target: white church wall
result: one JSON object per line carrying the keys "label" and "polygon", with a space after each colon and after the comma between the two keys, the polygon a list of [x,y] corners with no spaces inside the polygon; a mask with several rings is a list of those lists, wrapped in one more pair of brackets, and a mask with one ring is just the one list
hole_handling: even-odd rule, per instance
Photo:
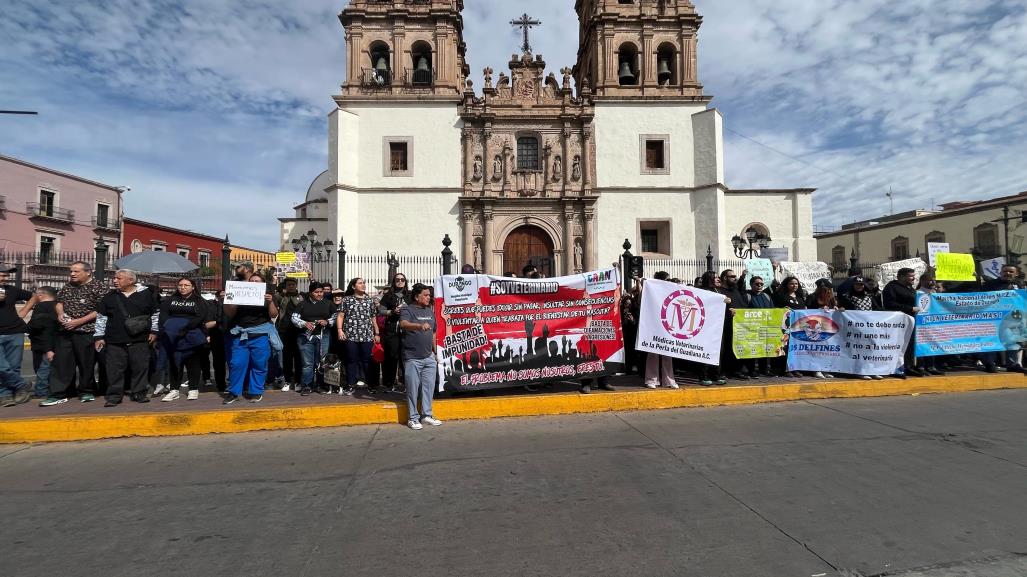
{"label": "white church wall", "polygon": [[329,166],[330,182],[342,185],[357,186],[359,181],[359,166],[358,159],[359,139],[359,119],[357,115],[349,111],[337,108],[329,114]]}
{"label": "white church wall", "polygon": [[436,255],[442,250],[442,239],[447,233],[453,242],[451,246],[455,256],[459,259],[463,240],[459,217],[458,192],[423,192],[378,191],[354,193],[359,219],[346,219],[350,221],[348,227],[342,229],[349,248],[349,230],[357,230],[352,250],[360,254],[383,253],[387,251],[419,256]]}
{"label": "white church wall", "polygon": [[812,221],[812,194],[805,193],[749,192],[729,192],[725,194],[726,206],[726,229],[721,241],[722,254],[730,255],[732,250],[730,240],[733,235],[741,235],[749,225],[758,224],[765,227],[772,239],[771,247],[789,247],[791,258],[798,260],[814,260],[816,256],[816,245],[809,225]]}
{"label": "white church wall", "polygon": [[[635,254],[641,254],[639,231],[639,221],[655,222],[669,221],[668,231],[670,235],[670,254],[665,256],[675,259],[697,259],[696,241],[692,232],[700,218],[695,212],[692,195],[685,192],[672,192],[660,190],[643,190],[631,192],[603,192],[596,204],[596,238],[597,262],[601,267],[616,261],[623,252],[623,239],[629,239],[633,245],[631,250]],[[702,251],[705,255],[705,244]]]}
{"label": "white church wall", "polygon": [[[683,104],[679,102],[618,102],[602,101],[595,104],[595,131],[597,175],[596,183],[598,188],[616,187],[641,188],[677,187],[686,188],[695,186],[695,164],[692,153],[694,144],[693,115],[706,109],[704,104]],[[668,174],[643,174],[644,152],[640,143],[641,135],[665,135],[669,136]]]}
{"label": "white church wall", "polygon": [[[455,103],[399,103],[378,102],[367,105],[350,105],[347,110],[359,119],[359,127],[355,146],[348,148],[342,144],[338,149],[342,159],[353,159],[360,168],[358,178],[353,185],[362,188],[458,188],[462,186],[461,173],[462,160],[461,147],[462,122],[459,118]],[[411,176],[386,176],[387,138],[409,138],[411,171]],[[340,165],[346,165],[346,160],[340,160]]]}
{"label": "white church wall", "polygon": [[693,127],[695,175],[695,186],[702,186],[724,183],[724,166],[723,117],[717,109],[709,109],[692,115]]}

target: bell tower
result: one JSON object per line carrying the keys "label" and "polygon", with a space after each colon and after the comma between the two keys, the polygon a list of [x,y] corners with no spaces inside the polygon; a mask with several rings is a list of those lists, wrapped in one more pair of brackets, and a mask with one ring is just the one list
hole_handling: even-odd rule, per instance
{"label": "bell tower", "polygon": [[654,97],[701,101],[707,101],[697,77],[697,32],[703,20],[689,0],[576,0],[575,8],[579,19],[579,49],[574,74],[578,87],[587,82],[597,101],[607,98]]}
{"label": "bell tower", "polygon": [[421,100],[460,100],[469,71],[465,58],[462,14],[464,0],[350,0],[349,5],[338,15],[346,33],[346,79],[342,86],[342,97],[359,99],[406,98],[413,96]]}

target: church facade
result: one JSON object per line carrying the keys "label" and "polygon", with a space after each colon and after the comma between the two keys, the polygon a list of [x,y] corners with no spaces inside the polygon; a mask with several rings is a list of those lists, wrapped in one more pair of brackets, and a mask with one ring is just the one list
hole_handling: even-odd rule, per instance
{"label": "church facade", "polygon": [[[812,189],[734,190],[725,185],[722,119],[697,79],[696,40],[702,20],[688,0],[575,0],[580,27],[577,63],[550,73],[541,55],[533,55],[526,28],[535,23],[525,15],[518,23],[525,28],[525,42],[504,71],[483,70],[483,85],[477,91],[470,77],[463,39],[462,0],[352,0],[339,16],[346,33],[346,78],[329,119],[329,164],[297,209],[297,218],[283,219],[283,248],[288,246],[287,226],[312,227],[324,237],[342,236],[353,253],[433,254],[447,233],[459,260],[489,274],[520,271],[529,261],[551,276],[605,267],[616,261],[625,238],[632,242],[634,254],[667,259],[703,258],[710,247],[716,257],[731,258],[733,237],[752,230],[772,238],[771,246],[788,248],[792,260],[814,260],[817,248],[812,236]],[[309,223],[300,218],[300,209],[318,212]]]}

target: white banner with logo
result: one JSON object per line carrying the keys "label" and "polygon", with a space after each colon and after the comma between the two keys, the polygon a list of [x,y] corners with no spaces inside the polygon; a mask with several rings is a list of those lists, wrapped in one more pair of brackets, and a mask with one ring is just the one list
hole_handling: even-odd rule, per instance
{"label": "white banner with logo", "polygon": [[829,267],[825,262],[795,262],[785,261],[780,263],[783,278],[793,276],[799,280],[800,284],[805,291],[812,294],[816,288],[816,281],[820,279],[830,279],[831,275]]}
{"label": "white banner with logo", "polygon": [[789,337],[787,367],[788,371],[819,371],[861,375],[892,375],[904,364],[904,354],[914,329],[914,318],[899,312],[874,312],[806,310],[799,310],[791,312],[788,329]]}
{"label": "white banner with logo", "polygon": [[655,279],[649,279],[644,282],[636,347],[637,350],[660,354],[712,365],[719,365],[726,306],[725,297],[720,294]]}

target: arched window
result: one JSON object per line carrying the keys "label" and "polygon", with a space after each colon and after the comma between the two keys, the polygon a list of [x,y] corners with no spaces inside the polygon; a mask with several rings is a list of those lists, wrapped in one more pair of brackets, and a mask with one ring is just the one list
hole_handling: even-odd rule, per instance
{"label": "arched window", "polygon": [[411,80],[411,84],[415,86],[432,86],[434,78],[433,57],[431,45],[424,41],[417,41],[411,47],[412,70]]}
{"label": "arched window", "polygon": [[832,250],[832,266],[836,269],[842,269],[846,267],[846,261],[845,246],[837,245]]}
{"label": "arched window", "polygon": [[665,42],[660,45],[657,51],[657,81],[660,86],[672,86],[677,84],[676,64],[677,60],[676,56],[677,52],[676,48],[671,42]]}
{"label": "arched window", "polygon": [[369,82],[379,85],[388,85],[391,81],[391,65],[390,48],[384,41],[374,41],[369,48],[369,53],[370,67],[368,77]]}
{"label": "arched window", "polygon": [[892,239],[891,246],[892,253],[891,258],[892,261],[902,260],[910,258],[909,253],[909,242],[907,237],[899,236]]}
{"label": "arched window", "polygon": [[974,247],[983,258],[993,258],[1001,255],[999,244],[998,226],[993,223],[984,223],[973,228],[974,242]]}
{"label": "arched window", "polygon": [[637,85],[639,76],[638,59],[638,53],[636,47],[630,43],[622,44],[618,52],[618,74],[619,84],[623,86]]}
{"label": "arched window", "polygon": [[516,166],[518,170],[540,170],[539,143],[537,136],[533,135],[527,135],[517,137],[517,149]]}
{"label": "arched window", "polygon": [[926,234],[925,239],[924,254],[929,254],[929,247],[930,243],[944,243],[946,238],[945,233],[940,231],[935,230]]}

